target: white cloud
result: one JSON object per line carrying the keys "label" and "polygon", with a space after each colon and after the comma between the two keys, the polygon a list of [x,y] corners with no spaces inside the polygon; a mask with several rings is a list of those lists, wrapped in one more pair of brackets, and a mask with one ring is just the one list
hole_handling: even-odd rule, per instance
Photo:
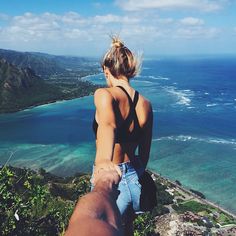
{"label": "white cloud", "polygon": [[[128,26],[139,23],[139,19],[135,17],[125,16],[120,16],[111,14],[103,15],[99,15],[92,17],[81,17],[78,13],[74,12],[68,12],[63,15],[58,15],[50,13],[45,13],[40,15],[36,15],[32,13],[28,12],[20,16],[16,16],[11,19],[6,27],[3,27],[0,33],[0,41],[6,40],[11,41],[17,40],[28,41],[53,40],[62,38],[86,40],[91,40],[91,35],[96,39],[100,36],[98,35],[109,34],[113,30],[120,30],[123,24]],[[109,26],[107,25],[112,24]]]}
{"label": "white cloud", "polygon": [[1,47],[9,48],[26,51],[41,51],[60,54],[73,54],[86,55],[95,54],[100,55],[105,51],[109,44],[109,35],[112,33],[118,33],[127,44],[127,47],[131,45],[140,48],[149,48],[154,49],[162,42],[164,46],[168,47],[168,42],[172,40],[171,44],[176,44],[176,41],[181,42],[182,39],[210,39],[218,36],[220,32],[218,29],[206,27],[202,19],[191,17],[187,17],[180,20],[168,17],[162,18],[156,14],[152,14],[147,12],[143,14],[135,13],[131,13],[124,15],[117,15],[113,14],[90,16],[88,17],[82,16],[76,12],[68,12],[62,15],[50,13],[35,14],[29,12],[22,15],[9,18],[0,28],[0,43]]}
{"label": "white cloud", "polygon": [[110,23],[138,23],[140,19],[126,16],[120,16],[109,14],[107,15],[102,15],[104,16],[99,15],[95,16],[92,21],[96,22],[97,23],[107,24]]}
{"label": "white cloud", "polygon": [[204,20],[197,18],[191,17],[188,17],[181,19],[180,22],[182,25],[191,26],[195,26],[204,25]]}
{"label": "white cloud", "polygon": [[209,39],[217,37],[220,33],[221,32],[220,30],[216,28],[212,28],[196,27],[188,27],[186,28],[179,28],[176,30],[176,34],[174,36],[175,38],[196,39]]}
{"label": "white cloud", "polygon": [[163,24],[169,24],[174,22],[174,19],[170,18],[162,18],[161,20],[161,18],[157,20],[158,23]]}
{"label": "white cloud", "polygon": [[87,20],[78,14],[79,13],[73,12],[68,12],[66,13],[65,14],[61,16],[60,15],[58,20],[62,20],[60,21],[65,24],[80,25],[85,25],[87,24]]}
{"label": "white cloud", "polygon": [[190,9],[204,11],[214,11],[218,10],[222,8],[222,1],[220,0],[211,1],[209,0],[138,0],[140,1],[134,0],[116,0],[116,4],[121,8],[124,10],[129,11],[140,11],[150,9]]}

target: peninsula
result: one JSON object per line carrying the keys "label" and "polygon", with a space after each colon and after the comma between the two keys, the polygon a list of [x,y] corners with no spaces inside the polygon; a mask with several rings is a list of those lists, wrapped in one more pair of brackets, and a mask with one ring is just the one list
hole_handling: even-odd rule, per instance
{"label": "peninsula", "polygon": [[61,100],[66,100],[76,98],[93,94],[98,86],[82,79],[83,77],[100,72],[99,71],[99,66],[95,59],[67,56],[57,56],[41,53],[19,52],[0,49],[0,113],[14,112],[31,107]]}

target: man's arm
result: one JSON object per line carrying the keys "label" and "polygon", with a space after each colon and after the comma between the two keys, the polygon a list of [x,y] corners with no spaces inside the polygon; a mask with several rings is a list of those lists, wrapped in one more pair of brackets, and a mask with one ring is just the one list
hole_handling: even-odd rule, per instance
{"label": "man's arm", "polygon": [[113,187],[119,183],[120,178],[116,171],[112,170],[101,170],[97,177],[97,182],[92,192],[91,192],[80,198],[78,202],[70,219],[69,225],[67,230],[64,236],[88,236],[92,235],[101,236],[116,236],[121,235],[121,218],[120,213],[116,204],[117,189]]}

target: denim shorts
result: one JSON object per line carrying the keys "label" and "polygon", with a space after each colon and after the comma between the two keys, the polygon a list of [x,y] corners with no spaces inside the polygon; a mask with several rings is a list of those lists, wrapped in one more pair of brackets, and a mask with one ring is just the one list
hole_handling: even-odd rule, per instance
{"label": "denim shorts", "polygon": [[[140,204],[141,186],[139,182],[139,178],[142,174],[144,171],[144,169],[138,160],[137,161],[130,163],[132,162],[126,162],[118,164],[122,174],[121,180],[120,181],[118,187],[119,194],[116,202],[121,214],[125,221],[126,215],[129,215],[131,211],[137,214],[142,213],[140,210]],[[91,190],[93,187],[92,185]]]}

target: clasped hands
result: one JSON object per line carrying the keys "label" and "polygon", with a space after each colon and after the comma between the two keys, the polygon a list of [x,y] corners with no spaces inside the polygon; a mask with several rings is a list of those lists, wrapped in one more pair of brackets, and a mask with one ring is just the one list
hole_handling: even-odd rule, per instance
{"label": "clasped hands", "polygon": [[111,161],[101,161],[95,165],[94,168],[92,183],[96,186],[96,183],[101,180],[103,180],[105,181],[109,179],[113,185],[114,183],[116,186],[119,182],[122,174],[120,168],[115,164]]}

